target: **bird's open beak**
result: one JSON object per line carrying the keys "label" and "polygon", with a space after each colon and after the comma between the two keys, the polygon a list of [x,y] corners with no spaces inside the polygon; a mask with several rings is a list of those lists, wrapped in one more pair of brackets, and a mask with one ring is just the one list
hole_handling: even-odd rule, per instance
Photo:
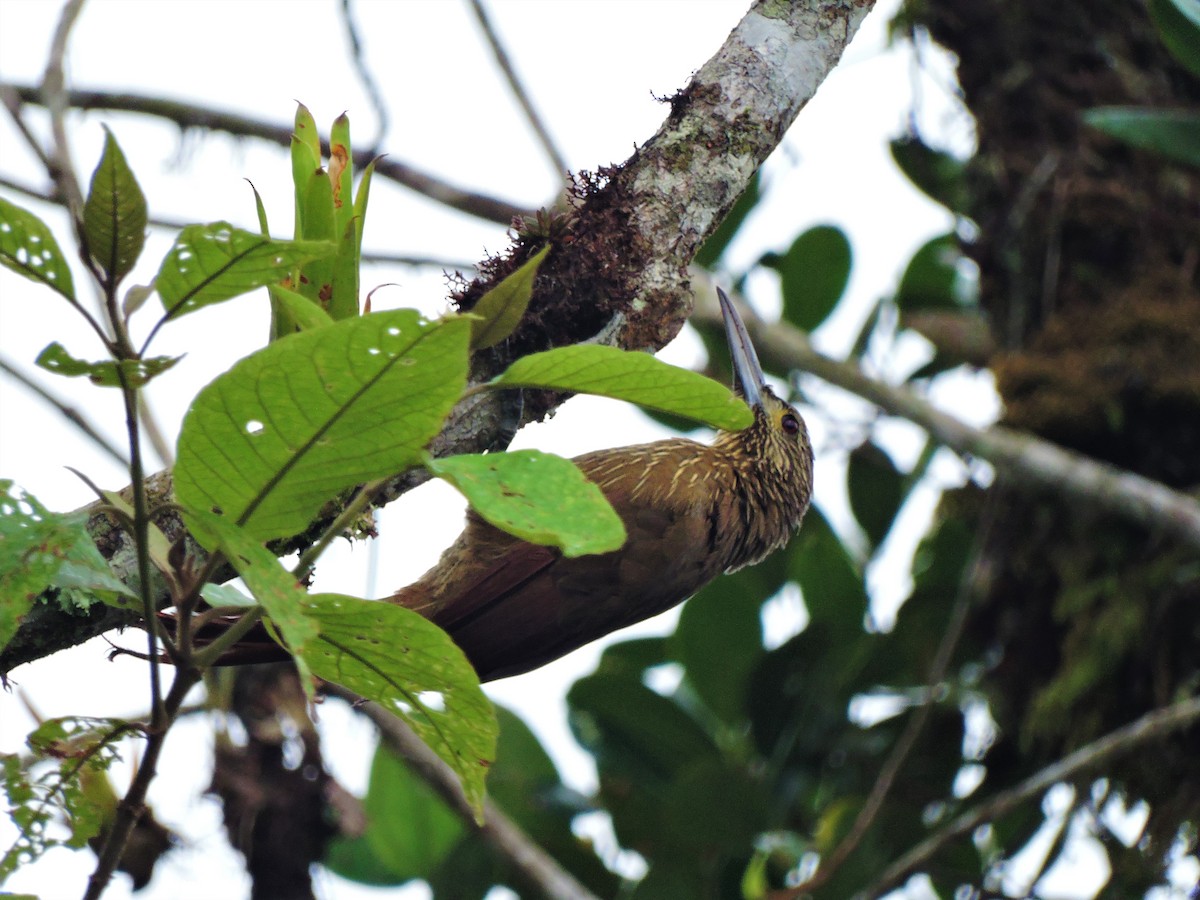
{"label": "bird's open beak", "polygon": [[716,288],[720,303],[736,379],[745,400],[752,408],[762,407],[762,391],[766,385],[765,377],[754,348],[744,324],[733,303],[721,288]]}

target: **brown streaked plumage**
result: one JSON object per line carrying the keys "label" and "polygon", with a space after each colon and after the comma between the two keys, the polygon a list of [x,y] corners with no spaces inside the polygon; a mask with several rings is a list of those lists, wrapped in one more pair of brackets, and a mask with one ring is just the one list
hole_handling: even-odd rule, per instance
{"label": "brown streaked plumage", "polygon": [[424,577],[388,598],[427,617],[451,634],[485,681],[529,671],[621,627],[646,619],[682,602],[721,573],[755,563],[786,543],[803,519],[812,491],[812,452],[804,422],[797,411],[769,390],[742,322],[727,297],[719,292],[740,391],[755,412],[755,423],[741,432],[722,432],[711,446],[680,438],[583,454],[573,461],[600,487],[624,522],[629,537],[618,551],[569,559],[550,548],[533,545],[498,530],[470,511],[463,533]]}

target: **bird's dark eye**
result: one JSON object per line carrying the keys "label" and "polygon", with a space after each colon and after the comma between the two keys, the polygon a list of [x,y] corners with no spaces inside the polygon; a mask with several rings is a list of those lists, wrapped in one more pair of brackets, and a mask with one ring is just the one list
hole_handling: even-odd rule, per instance
{"label": "bird's dark eye", "polygon": [[781,422],[783,430],[790,435],[796,434],[800,429],[800,423],[798,417],[790,413],[785,413],[782,417]]}

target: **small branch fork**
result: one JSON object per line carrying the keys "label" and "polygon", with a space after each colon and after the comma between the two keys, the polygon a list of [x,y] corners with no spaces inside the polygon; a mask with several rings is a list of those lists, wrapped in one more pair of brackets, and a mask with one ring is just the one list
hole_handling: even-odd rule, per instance
{"label": "small branch fork", "polygon": [[486,844],[512,865],[529,887],[548,900],[599,900],[527,835],[490,800],[485,800],[483,825],[476,824],[473,811],[464,798],[457,776],[405,723],[374,702],[368,702],[352,692],[334,684],[325,684],[325,692],[344,700],[375,724],[385,745],[405,761]]}
{"label": "small branch fork", "polygon": [[1158,709],[1088,744],[1064,758],[1044,768],[1017,785],[968,811],[897,859],[882,872],[870,887],[854,896],[853,900],[868,900],[881,896],[924,863],[948,843],[971,832],[980,825],[1003,816],[1025,801],[1037,796],[1055,784],[1066,781],[1116,755],[1128,752],[1200,721],[1200,696],[1193,696]]}

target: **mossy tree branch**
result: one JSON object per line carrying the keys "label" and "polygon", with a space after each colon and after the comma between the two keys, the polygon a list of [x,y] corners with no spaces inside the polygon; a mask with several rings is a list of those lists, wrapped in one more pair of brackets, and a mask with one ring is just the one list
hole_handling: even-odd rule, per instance
{"label": "mossy tree branch", "polygon": [[[576,208],[563,225],[564,233],[541,270],[526,321],[501,352],[487,351],[473,359],[473,380],[490,377],[523,353],[595,338],[630,349],[659,349],[675,336],[692,309],[686,267],[837,62],[874,0],[811,0],[781,4],[762,0],[754,4],[718,51],[671,101],[671,111],[661,129],[622,165],[580,181]],[[106,609],[80,616],[66,612],[47,596],[0,655],[0,674],[133,620],[130,615]],[[503,446],[511,432],[511,414],[502,397],[476,395],[456,409],[431,447],[435,454],[474,452]],[[130,542],[105,515],[95,515],[90,525],[100,547],[120,577],[129,577]],[[155,519],[170,540],[187,536],[183,524],[164,504],[170,499],[170,473],[159,473],[146,481],[151,503],[166,510]],[[532,242],[520,240],[509,260],[493,261],[461,297],[467,304],[522,261]],[[271,549],[281,553],[305,548],[338,513],[332,503],[320,521]],[[525,404],[524,419],[541,416],[564,398],[543,396]],[[382,492],[385,503],[420,481],[419,476],[400,476]],[[186,125],[200,127],[211,110],[188,108]],[[70,103],[86,99],[78,93],[69,93]]]}

